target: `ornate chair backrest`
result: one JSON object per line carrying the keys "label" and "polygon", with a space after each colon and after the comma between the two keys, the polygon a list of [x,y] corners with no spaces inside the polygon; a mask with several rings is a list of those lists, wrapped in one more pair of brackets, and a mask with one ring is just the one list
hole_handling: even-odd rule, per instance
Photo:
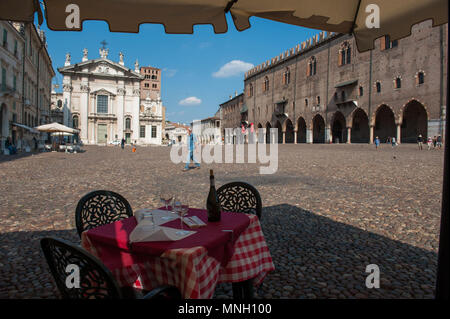
{"label": "ornate chair backrest", "polygon": [[260,220],[261,219],[262,209],[262,203],[260,195],[256,188],[249,184],[244,182],[233,182],[226,184],[222,185],[217,191],[218,198],[223,211],[256,214]]}
{"label": "ornate chair backrest", "polygon": [[102,190],[98,190],[89,193],[82,197],[78,203],[75,216],[77,230],[80,237],[83,231],[133,216],[133,211],[128,201],[124,197],[117,193],[110,191]]}
{"label": "ornate chair backrest", "polygon": [[[60,239],[48,237],[41,239],[40,244],[52,275],[63,298],[68,299],[114,299],[123,297],[121,292],[110,271],[95,257],[88,253],[82,248]],[[79,277],[79,289],[77,282]]]}

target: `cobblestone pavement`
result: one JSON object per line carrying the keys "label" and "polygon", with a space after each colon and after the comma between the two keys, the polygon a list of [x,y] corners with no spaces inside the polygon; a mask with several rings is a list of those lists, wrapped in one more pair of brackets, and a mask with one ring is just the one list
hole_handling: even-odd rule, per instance
{"label": "cobblestone pavement", "polygon": [[[396,150],[385,144],[378,151],[371,145],[280,145],[278,171],[272,175],[259,175],[259,164],[203,164],[201,169],[182,172],[183,164],[174,164],[169,161],[169,147],[138,147],[136,154],[116,147],[86,146],[86,152],[77,154],[45,153],[21,157],[0,157],[0,298],[54,298],[58,295],[39,247],[39,239],[49,235],[79,242],[75,229],[74,214],[77,201],[87,192],[98,189],[109,189],[125,195],[134,209],[159,206],[158,192],[161,185],[168,184],[193,207],[204,207],[209,186],[208,168],[214,168],[217,185],[236,180],[251,182],[260,191],[263,202],[262,227],[273,258],[276,270],[268,275],[263,284],[256,292],[258,298],[432,298],[434,294],[443,172],[443,150],[419,151],[415,145],[400,145]],[[381,272],[381,289],[367,289],[365,285],[367,264],[378,264]],[[220,284],[216,290],[216,297],[226,299],[231,297],[231,284]]]}

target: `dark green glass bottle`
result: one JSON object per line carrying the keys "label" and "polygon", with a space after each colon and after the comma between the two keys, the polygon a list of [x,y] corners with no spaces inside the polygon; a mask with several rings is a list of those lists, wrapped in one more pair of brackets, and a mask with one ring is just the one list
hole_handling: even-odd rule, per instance
{"label": "dark green glass bottle", "polygon": [[208,221],[211,222],[216,222],[220,221],[221,217],[221,209],[217,194],[215,187],[215,182],[214,177],[213,170],[210,170],[210,188],[207,200]]}

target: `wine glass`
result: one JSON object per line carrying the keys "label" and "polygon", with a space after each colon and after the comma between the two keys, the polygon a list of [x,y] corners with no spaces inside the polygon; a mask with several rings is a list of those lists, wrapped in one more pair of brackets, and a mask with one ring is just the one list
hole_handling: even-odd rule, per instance
{"label": "wine glass", "polygon": [[160,199],[163,204],[164,202],[167,211],[169,210],[168,207],[173,198],[173,193],[168,189],[164,187],[162,187],[160,193]]}
{"label": "wine glass", "polygon": [[186,216],[189,210],[189,205],[185,205],[180,205],[178,211],[180,218],[181,223],[181,227],[182,231],[184,228],[184,224],[183,226],[184,221],[183,217]]}

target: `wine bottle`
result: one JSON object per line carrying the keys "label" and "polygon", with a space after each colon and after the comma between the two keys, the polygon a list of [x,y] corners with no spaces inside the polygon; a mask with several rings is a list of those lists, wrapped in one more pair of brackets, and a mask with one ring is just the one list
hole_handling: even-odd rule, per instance
{"label": "wine bottle", "polygon": [[218,199],[217,193],[215,187],[215,182],[214,177],[213,170],[210,170],[210,188],[209,193],[207,199],[207,203],[208,221],[211,222],[216,222],[220,221],[221,215],[221,208]]}

